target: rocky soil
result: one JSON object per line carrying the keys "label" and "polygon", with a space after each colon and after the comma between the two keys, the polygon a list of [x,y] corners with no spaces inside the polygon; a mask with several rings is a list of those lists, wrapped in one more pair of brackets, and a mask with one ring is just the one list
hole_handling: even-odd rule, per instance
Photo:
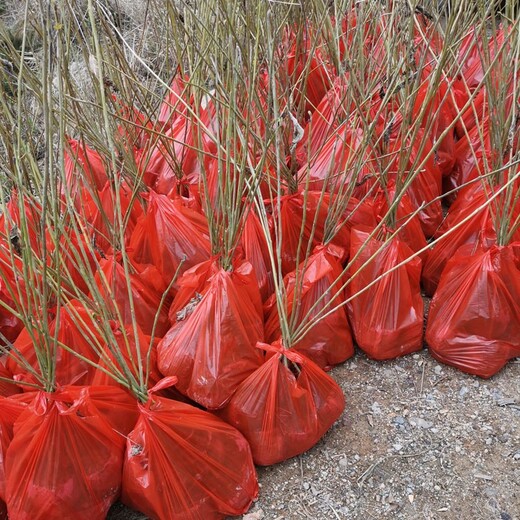
{"label": "rocky soil", "polygon": [[[490,380],[482,380],[438,363],[425,351],[386,363],[374,362],[359,354],[331,372],[345,392],[347,405],[344,415],[316,447],[303,455],[269,468],[259,468],[260,497],[244,520],[347,519],[351,520],[388,519],[520,520],[520,361],[513,361],[500,373]],[[117,505],[109,516],[110,520],[143,520],[144,516]]]}

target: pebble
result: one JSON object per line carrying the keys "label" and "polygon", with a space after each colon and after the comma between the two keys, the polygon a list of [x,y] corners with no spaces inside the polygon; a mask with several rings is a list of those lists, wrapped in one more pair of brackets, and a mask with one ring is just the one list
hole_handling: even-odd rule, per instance
{"label": "pebble", "polygon": [[248,514],[247,514],[242,517],[242,520],[261,520],[265,517],[264,510],[260,509],[256,511]]}
{"label": "pebble", "polygon": [[442,372],[442,367],[440,365],[436,365],[434,368],[434,372],[438,375],[440,375]]}
{"label": "pebble", "polygon": [[465,386],[464,386],[460,389],[459,394],[459,396],[462,398],[468,393],[469,389]]}
{"label": "pebble", "polygon": [[434,424],[430,421],[425,420],[421,418],[415,418],[415,417],[410,419],[410,423],[415,426],[422,429],[428,429],[432,427],[433,425]]}

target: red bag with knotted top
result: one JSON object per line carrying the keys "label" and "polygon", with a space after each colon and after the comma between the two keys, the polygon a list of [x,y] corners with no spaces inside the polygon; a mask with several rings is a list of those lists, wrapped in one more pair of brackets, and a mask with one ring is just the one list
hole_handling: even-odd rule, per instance
{"label": "red bag with knotted top", "polygon": [[[458,226],[453,232],[433,245],[423,269],[422,282],[426,293],[431,296],[434,294],[446,264],[453,256],[460,247],[466,244],[481,245],[488,248],[496,242],[497,234],[493,215],[499,210],[510,206],[500,195],[494,203],[486,204],[491,193],[484,190],[483,185],[479,183],[468,187],[460,192],[455,202],[450,208],[446,217],[435,238],[442,237],[445,233]],[[520,205],[517,200],[512,207],[512,222],[520,215]],[[520,228],[513,234],[512,241],[520,240]],[[477,210],[475,215],[465,222],[463,221]]]}
{"label": "red bag with knotted top", "polygon": [[[421,349],[423,341],[423,301],[420,290],[421,262],[420,258],[416,257],[406,264],[386,275],[364,292],[354,297],[347,305],[351,325],[357,345],[371,358],[379,360],[392,359]],[[372,228],[353,228],[351,238],[351,256],[358,254],[349,271],[351,279],[347,289],[347,297],[351,298],[379,277],[414,254],[411,249],[397,238],[385,241],[381,241],[376,238],[369,238]],[[375,254],[374,259],[369,260]]]}
{"label": "red bag with knotted top", "polygon": [[[298,273],[294,271],[284,278],[287,301],[286,313],[290,321],[294,313],[298,312],[299,323],[310,313],[306,321],[311,320],[320,312],[328,312],[327,316],[312,327],[303,339],[292,345],[292,349],[303,354],[323,369],[329,369],[333,366],[343,362],[354,354],[354,350],[351,332],[345,308],[341,307],[328,314],[335,307],[344,301],[342,266],[340,261],[344,254],[342,249],[330,244],[316,247],[310,257],[300,264]],[[265,329],[267,341],[273,342],[281,338],[280,321],[274,294],[265,305],[266,318]]]}
{"label": "red bag with knotted top", "polygon": [[[151,334],[158,313],[157,322],[155,332],[156,337],[162,337],[169,328],[168,311],[171,300],[167,296],[161,307],[162,297],[167,288],[159,272],[154,266],[133,264],[129,266],[130,273],[129,280],[127,280],[124,267],[120,262],[119,254],[100,260],[100,270],[95,277],[95,282],[113,314],[115,319],[120,320],[123,325],[132,324],[134,319],[145,334]],[[128,289],[129,283],[133,302],[133,309],[130,303]]]}
{"label": "red bag with knotted top", "polygon": [[[32,334],[28,329],[24,328],[14,343],[14,347],[7,360],[7,369],[13,374],[13,378],[21,383],[37,384],[37,380],[26,365],[31,366],[37,373],[41,373],[35,349],[34,341],[41,342],[38,348],[47,350],[51,355],[55,348],[55,359],[56,357],[55,376],[56,383],[60,385],[81,384],[89,384],[93,376],[95,368],[91,364],[97,362],[98,357],[91,344],[99,344],[100,340],[93,313],[84,307],[81,302],[73,300],[61,308],[59,316],[52,320],[49,324],[48,336],[50,343],[45,345],[45,338],[34,330]],[[57,343],[52,342],[55,336]]]}
{"label": "red bag with knotted top", "polygon": [[520,356],[520,243],[516,242],[506,246],[476,247],[472,244],[463,245],[448,262],[442,274],[438,288],[431,302],[426,333],[426,340],[432,355],[441,362],[451,365],[465,372],[485,378],[489,378],[502,369],[509,359]]}
{"label": "red bag with knotted top", "polygon": [[[145,514],[153,520],[177,519],[181,520],[220,519],[245,513],[258,493],[258,484],[249,445],[239,432],[214,415],[187,404],[157,396],[151,393],[147,402],[139,405],[139,418],[135,427],[128,436],[123,473],[122,501]],[[166,378],[155,387],[152,392],[162,388],[176,378]]]}
{"label": "red bag with knotted top", "polygon": [[150,263],[156,266],[168,285],[179,269],[179,275],[195,265],[208,259],[211,251],[207,221],[203,215],[185,206],[180,198],[170,199],[164,195],[155,194],[152,190],[149,194],[147,213],[138,223],[130,242],[134,260],[142,264]]}
{"label": "red bag with knotted top", "polygon": [[[5,458],[6,482],[6,500],[10,520],[61,520],[65,518],[74,518],[80,520],[104,520],[111,505],[116,501],[120,490],[124,448],[124,436],[114,430],[111,424],[103,417],[94,411],[85,393],[71,401],[69,396],[58,391],[54,393],[37,392],[32,402],[19,416],[14,426],[14,434]],[[111,387],[114,393],[118,390]]]}
{"label": "red bag with knotted top", "polygon": [[276,342],[272,345],[258,343],[258,348],[268,352],[267,360],[241,384],[228,404],[220,413],[227,422],[241,431],[250,444],[255,463],[261,465],[271,465],[302,453],[314,446],[340,416],[344,409],[345,403],[342,391],[332,378],[302,354],[289,349],[284,349],[280,342]]}
{"label": "red bag with knotted top", "polygon": [[214,264],[213,271],[199,297],[187,304],[185,308],[177,313],[177,320],[158,345],[158,364],[160,372],[165,375],[174,375],[178,377],[177,389],[199,404],[209,409],[220,409],[230,398],[240,383],[262,363],[262,353],[255,348],[256,342],[264,339],[262,307],[257,280],[250,263],[236,258],[232,271],[227,271]]}

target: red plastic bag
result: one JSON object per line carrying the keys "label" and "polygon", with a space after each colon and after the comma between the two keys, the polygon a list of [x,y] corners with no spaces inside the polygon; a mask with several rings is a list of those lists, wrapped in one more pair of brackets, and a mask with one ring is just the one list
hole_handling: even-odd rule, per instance
{"label": "red plastic bag", "polygon": [[6,359],[3,355],[0,358],[0,397],[6,397],[17,394],[21,392],[21,389],[13,382],[7,380],[13,380],[13,375],[7,369],[5,365]]}
{"label": "red plastic bag", "polygon": [[5,502],[6,495],[5,493],[6,485],[5,462],[5,458],[7,450],[13,438],[13,428],[14,424],[27,405],[27,403],[20,399],[10,399],[6,397],[0,397],[0,512],[2,502]]}
{"label": "red plastic bag", "polygon": [[250,262],[253,267],[258,283],[262,300],[265,301],[274,291],[273,269],[268,249],[266,238],[259,219],[255,211],[251,209],[245,218],[241,238],[241,243],[244,253],[245,259]]}
{"label": "red plastic bag", "polygon": [[139,421],[128,437],[123,474],[122,501],[145,514],[153,520],[177,519],[181,520],[218,519],[245,513],[258,493],[258,485],[249,445],[239,432],[215,416],[187,404],[152,395],[146,404],[139,406]]}
{"label": "red plastic bag", "polygon": [[[100,260],[101,271],[96,274],[95,281],[109,308],[114,315],[114,319],[118,320],[124,325],[131,324],[134,318],[144,333],[150,335],[153,329],[157,313],[159,313],[155,330],[156,337],[162,337],[169,328],[168,311],[171,301],[167,296],[161,308],[161,300],[167,287],[157,269],[151,265],[141,265],[133,264],[129,265],[130,279],[126,278],[124,266],[120,262],[119,255]],[[129,282],[133,303],[133,310],[131,305],[128,290]]]}
{"label": "red plastic bag", "polygon": [[[423,301],[420,290],[421,260],[416,256],[406,264],[382,278],[364,292],[351,300],[347,305],[351,325],[357,345],[371,358],[379,360],[392,359],[421,349],[423,340]],[[396,238],[384,242],[375,238],[369,239],[371,228],[353,228],[351,236],[351,256],[360,252],[350,269],[351,280],[347,288],[347,296],[350,298],[366,287],[377,278],[411,256],[413,252],[405,243]],[[360,267],[376,253],[376,256],[362,269]]]}
{"label": "red plastic bag", "polygon": [[[428,295],[432,296],[436,289],[441,275],[446,264],[461,246],[466,244],[481,245],[487,249],[496,242],[497,235],[493,215],[497,213],[497,209],[503,209],[510,206],[503,197],[499,196],[496,201],[486,205],[488,197],[492,195],[491,188],[487,192],[483,188],[482,184],[478,183],[461,191],[448,213],[436,237],[440,237],[453,228],[459,227],[437,243],[433,245],[423,269],[422,278],[423,287]],[[520,213],[520,205],[517,200],[512,209],[512,216],[511,220],[513,223]],[[520,229],[514,233],[512,241],[520,240]],[[465,219],[481,207],[483,208],[463,224]]]}
{"label": "red plastic bag", "polygon": [[316,155],[308,163],[304,163],[298,172],[298,177],[301,189],[321,191],[324,187],[327,192],[334,192],[340,189],[345,193],[345,185],[355,184],[352,193],[353,197],[362,198],[367,193],[379,174],[379,168],[373,151],[370,146],[363,144],[364,140],[362,128],[353,125],[351,120],[347,120],[335,130]]}
{"label": "red plastic bag", "polygon": [[195,265],[206,260],[210,257],[210,246],[208,226],[204,216],[185,206],[179,198],[172,200],[165,196],[150,192],[149,196],[147,213],[138,223],[131,240],[130,246],[133,251],[133,258],[139,263],[143,264],[150,263],[156,266],[168,285],[179,269],[179,275]]}
{"label": "red plastic bag", "polygon": [[183,76],[179,71],[177,71],[159,109],[159,115],[157,119],[159,128],[165,130],[171,127],[180,114],[185,114],[188,106],[192,105],[193,99],[189,99],[189,77],[186,75]]}
{"label": "red plastic bag", "polygon": [[[28,363],[37,373],[41,373],[34,345],[34,341],[40,342],[39,347],[52,352],[55,348],[56,354],[55,378],[57,385],[84,384],[89,384],[95,370],[91,363],[97,362],[98,357],[92,346],[101,343],[94,315],[79,302],[74,300],[60,309],[59,317],[53,319],[49,325],[48,337],[50,338],[50,343],[46,345],[44,337],[35,330],[32,335],[25,327],[14,343],[15,348],[11,351],[7,361],[7,369],[13,374],[13,378],[21,383],[37,384],[37,380],[27,367]],[[52,342],[55,336],[58,343]],[[78,354],[70,353],[67,348]]]}
{"label": "red plastic bag", "polygon": [[[299,273],[293,272],[285,277],[284,282],[287,299],[287,315],[291,320],[296,307],[300,321],[313,309],[306,321],[311,320],[326,307],[328,312],[344,301],[342,267],[339,260],[345,255],[340,248],[331,245],[316,247],[311,256],[299,265]],[[341,307],[319,322],[305,335],[303,339],[292,345],[292,349],[303,354],[323,369],[329,369],[333,366],[343,362],[354,354],[354,350],[351,332],[345,308]],[[274,342],[281,338],[280,322],[274,294],[266,304],[266,318],[265,329],[267,341]]]}
{"label": "red plastic bag", "polygon": [[346,76],[339,76],[331,88],[325,95],[312,114],[304,129],[304,134],[302,138],[298,143],[296,147],[296,157],[297,163],[300,168],[308,163],[322,148],[328,140],[337,130],[349,115],[348,107],[345,106],[347,97],[348,87],[348,77]]}
{"label": "red plastic bag", "polygon": [[65,178],[68,189],[75,200],[84,186],[88,187],[91,191],[98,190],[102,190],[108,179],[104,161],[98,152],[92,149],[83,142],[68,138],[68,150],[64,151]]}
{"label": "red plastic bag", "polygon": [[[113,352],[108,345],[104,352],[100,357],[99,364],[100,368],[96,369],[92,382],[93,386],[116,385],[118,384],[114,378],[107,374],[105,370],[114,373],[117,369],[119,378],[128,380],[131,377],[137,382],[139,381],[139,372],[138,363],[140,355],[144,375],[148,374],[147,380],[149,388],[154,386],[162,377],[157,368],[157,354],[156,347],[158,341],[156,337],[151,345],[151,337],[146,335],[137,327],[137,338],[134,334],[133,324],[124,328],[124,331],[117,328],[113,333],[119,352]],[[130,377],[126,370],[125,364],[130,370],[131,375]],[[139,356],[137,353],[139,348]]]}
{"label": "red plastic bag", "polygon": [[[407,194],[414,208],[418,209],[424,204],[426,205],[419,211],[419,217],[425,236],[430,237],[434,235],[442,221],[443,215],[440,197],[442,193],[442,175],[433,155],[431,154],[432,146],[428,138],[423,136],[425,130],[421,129],[416,133],[414,142],[403,143],[400,138],[391,141],[388,152],[392,159],[390,174],[397,175],[399,171],[403,182],[414,172],[415,176],[407,189]],[[400,164],[404,149],[406,149],[406,155],[409,159],[403,170]],[[417,172],[420,165],[421,169]]]}
{"label": "red plastic bag", "polygon": [[[387,226],[388,229],[396,230],[402,228],[397,235],[400,240],[408,245],[414,253],[426,247],[427,243],[418,214],[411,216],[415,211],[413,205],[408,196],[407,192],[403,192],[394,213],[392,226]],[[374,209],[378,222],[385,219],[388,223],[387,216],[390,205],[394,200],[396,190],[394,181],[390,180],[385,190],[379,189],[374,198]],[[419,256],[424,263],[429,252],[425,251]]]}
{"label": "red plastic bag", "polygon": [[[3,263],[3,259],[0,259],[0,283],[0,314],[0,345],[4,345],[8,342],[14,342],[23,328],[23,321],[16,316],[9,310],[4,306],[6,306],[16,311],[18,307],[11,296],[17,296],[16,282],[14,280],[14,273],[9,272],[11,268],[4,269]],[[3,275],[10,279],[3,280]],[[10,262],[7,256],[6,261]],[[0,255],[3,256],[1,251]]]}
{"label": "red plastic bag", "polygon": [[177,314],[177,321],[158,345],[158,364],[160,372],[165,375],[174,375],[178,377],[177,389],[201,405],[209,409],[220,409],[230,398],[240,383],[262,363],[262,355],[255,347],[257,341],[263,340],[264,334],[262,307],[257,281],[250,263],[245,261],[236,261],[231,272],[220,268],[212,275],[196,301],[187,305],[183,311]]}
{"label": "red plastic bag", "polygon": [[52,394],[38,392],[32,403],[20,415],[14,427],[14,436],[7,450],[5,463],[6,477],[6,499],[10,520],[62,520],[67,517],[79,520],[104,520],[111,505],[116,501],[120,489],[124,447],[124,437],[114,431],[109,423],[99,415],[93,414],[89,408],[86,395],[82,395],[72,403],[61,398],[60,393]]}
{"label": "red plastic bag", "polygon": [[520,243],[516,242],[508,246],[492,246],[488,249],[468,244],[460,248],[455,256],[448,262],[440,280],[439,286],[431,302],[426,333],[426,340],[432,355],[441,362],[451,365],[465,372],[485,378],[489,378],[499,371],[509,360],[520,355]]}
{"label": "red plastic bag", "polygon": [[284,45],[280,50],[280,56],[283,56],[282,63],[286,66],[286,70],[280,71],[279,78],[284,79],[286,75],[296,108],[304,110],[304,114],[314,111],[323,97],[331,86],[331,72],[328,68],[323,55],[323,51],[319,45],[315,46],[316,39],[320,36],[308,25],[298,35],[292,31],[288,32]]}
{"label": "red plastic bag", "polygon": [[[116,189],[108,182],[99,193],[99,199],[90,198],[86,193],[84,197],[82,213],[87,221],[93,237],[93,242],[97,248],[107,253],[115,249],[114,244],[120,244],[119,230],[119,218],[116,207]],[[129,241],[137,222],[143,215],[143,209],[140,202],[134,195],[130,186],[123,182],[119,190],[119,196],[121,216],[121,220],[124,226],[123,237],[126,244]]]}
{"label": "red plastic bag", "polygon": [[220,413],[223,418],[242,432],[250,444],[255,464],[267,466],[288,459],[304,452],[316,444],[343,412],[345,404],[343,393],[334,380],[303,355],[290,349],[285,349],[277,342],[272,345],[259,343],[258,348],[268,351],[269,355],[266,361],[240,385],[230,402]]}
{"label": "red plastic bag", "polygon": [[[325,226],[328,219],[328,207],[333,196],[326,193],[308,191],[282,197],[280,198],[281,210],[282,272],[286,275],[295,270],[296,266],[305,258],[307,252],[311,253],[314,247],[322,243],[325,238]],[[334,229],[328,231],[335,235],[330,242],[343,249],[345,254],[341,261],[345,261],[347,257],[350,243],[350,231],[353,225],[375,225],[376,221],[372,207],[368,204],[351,197],[339,218],[337,224]],[[298,247],[302,228],[304,235],[298,252]],[[276,213],[273,218],[278,219]]]}

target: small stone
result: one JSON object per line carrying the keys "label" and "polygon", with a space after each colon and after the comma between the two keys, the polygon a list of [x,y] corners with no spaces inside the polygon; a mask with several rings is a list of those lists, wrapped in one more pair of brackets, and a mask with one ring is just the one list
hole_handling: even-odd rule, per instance
{"label": "small stone", "polygon": [[344,468],[348,466],[348,460],[347,458],[343,458],[339,460],[338,465],[342,468]]}
{"label": "small stone", "polygon": [[305,482],[303,484],[304,491],[305,489],[306,491],[309,490],[310,486],[309,483]]}
{"label": "small stone", "polygon": [[464,386],[460,389],[459,394],[459,396],[462,398],[468,393],[469,389],[465,386]]}
{"label": "small stone", "polygon": [[256,511],[251,513],[246,514],[241,518],[244,520],[261,520],[265,517],[264,510],[260,509]]}
{"label": "small stone", "polygon": [[422,429],[428,429],[432,427],[434,424],[430,421],[425,420],[421,418],[415,418],[409,422],[415,423],[415,426]]}
{"label": "small stone", "polygon": [[376,401],[374,401],[371,406],[372,413],[375,415],[377,415],[381,414],[381,408],[378,402]]}
{"label": "small stone", "polygon": [[442,367],[440,365],[436,365],[434,368],[434,370],[435,374],[440,375],[442,372]]}
{"label": "small stone", "polygon": [[404,417],[400,416],[396,416],[394,419],[394,422],[399,425],[404,425],[406,421]]}

